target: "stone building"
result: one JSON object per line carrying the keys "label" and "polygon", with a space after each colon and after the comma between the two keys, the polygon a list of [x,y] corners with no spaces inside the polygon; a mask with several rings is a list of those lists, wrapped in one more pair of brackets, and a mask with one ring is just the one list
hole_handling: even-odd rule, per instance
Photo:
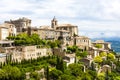
{"label": "stone building", "polygon": [[[111,43],[107,42],[106,42],[103,40],[98,40],[94,42],[91,42],[91,47],[89,49],[89,53],[93,58],[100,55],[101,52],[104,52],[109,53],[111,50]],[[96,47],[97,43],[98,44],[102,47],[98,48]]]}
{"label": "stone building", "polygon": [[[0,41],[0,46],[1,44],[0,49],[0,54],[1,52],[4,56],[4,54],[11,55],[12,55],[12,60],[14,61],[18,60],[16,61],[22,61],[20,60],[26,59],[27,60],[33,58],[31,59],[36,59],[38,57],[47,56],[52,54],[52,50],[48,48],[42,48],[38,45],[28,46],[14,46],[14,41]],[[1,56],[1,60],[2,59],[5,57]]]}
{"label": "stone building", "polygon": [[55,17],[54,17],[52,21],[51,22],[51,27],[56,30],[65,30],[70,32],[70,35],[71,37],[75,35],[78,35],[78,26],[70,24],[58,24],[58,22]]}
{"label": "stone building", "polygon": [[3,23],[2,25],[7,28],[8,28],[9,37],[10,36],[15,36],[16,34],[16,26],[13,24],[7,23]]}
{"label": "stone building", "polygon": [[0,40],[7,40],[5,39],[9,36],[15,36],[16,34],[16,28],[14,24],[4,23],[2,24],[0,24]]}
{"label": "stone building", "polygon": [[53,50],[53,54],[58,56],[62,57],[64,61],[65,61],[67,66],[70,64],[74,63],[75,61],[75,54],[68,54],[65,52],[60,48],[54,48]]}
{"label": "stone building", "polygon": [[38,34],[38,28],[36,27],[29,27],[27,28],[23,28],[23,32],[29,35],[33,34],[35,34],[33,33]]}
{"label": "stone building", "polygon": [[111,48],[111,43],[107,42],[106,42],[103,40],[97,40],[94,42],[92,42],[92,46],[95,47],[97,45],[95,44],[100,44],[102,46],[101,49],[108,50],[112,49]]}
{"label": "stone building", "polygon": [[47,52],[51,50],[45,48],[41,48],[38,46],[17,46],[15,51],[17,51],[13,53],[12,59],[15,60],[22,61],[20,60],[27,59],[25,60],[32,59],[37,59],[37,57],[40,57],[49,55],[49,52]]}
{"label": "stone building", "polygon": [[75,54],[66,54],[63,58],[66,63],[67,67],[69,64],[75,63]]}
{"label": "stone building", "polygon": [[91,41],[90,38],[83,36],[76,36],[75,38],[74,36],[74,41],[75,45],[82,49],[84,49],[88,50],[91,45]]}
{"label": "stone building", "polygon": [[[28,33],[30,35],[34,33],[38,34],[41,39],[50,40],[61,40],[63,44],[62,46],[70,45],[74,45],[74,41],[73,37],[77,35],[78,35],[78,27],[76,25],[68,24],[58,24],[58,22],[55,17],[54,17],[52,21],[51,22],[51,28],[50,26],[46,26],[34,27],[30,27],[30,25],[27,27],[25,27],[21,30],[24,32]],[[26,21],[26,18],[25,19]]]}
{"label": "stone building", "polygon": [[15,41],[9,41],[5,40],[7,41],[0,41],[0,53],[7,53],[5,54],[13,53],[14,49],[15,49],[14,42]]}
{"label": "stone building", "polygon": [[15,25],[17,30],[17,33],[23,32],[23,29],[26,28],[31,27],[31,20],[24,17],[22,18],[20,18],[16,20],[5,21],[5,23],[10,23]]}
{"label": "stone building", "polygon": [[78,35],[78,30],[76,25],[68,24],[59,24],[56,28],[56,30],[65,30],[70,32],[70,36],[72,37],[76,35]]}
{"label": "stone building", "polygon": [[7,27],[3,26],[0,25],[0,40],[6,40],[6,39],[9,35],[9,29]]}
{"label": "stone building", "polygon": [[50,40],[54,40],[55,38],[55,30],[52,28],[48,26],[41,26],[38,30],[38,35],[39,35],[41,39]]}
{"label": "stone building", "polygon": [[62,44],[63,47],[67,45],[68,43],[69,45],[70,39],[69,41],[70,33],[71,32],[64,30],[56,30],[55,33],[56,31],[55,40],[59,40],[63,43]]}

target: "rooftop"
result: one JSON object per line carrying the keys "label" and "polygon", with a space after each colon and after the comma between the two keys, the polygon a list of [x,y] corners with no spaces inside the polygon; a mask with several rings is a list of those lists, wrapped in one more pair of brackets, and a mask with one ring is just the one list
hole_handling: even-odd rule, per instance
{"label": "rooftop", "polygon": [[58,27],[75,27],[77,25],[67,24],[58,24],[57,28]]}
{"label": "rooftop", "polygon": [[54,29],[49,26],[40,26],[39,30],[40,29],[45,29],[52,30]]}
{"label": "rooftop", "polygon": [[66,54],[65,56],[70,58],[74,58],[75,56],[75,54]]}
{"label": "rooftop", "polygon": [[57,32],[68,32],[70,31],[64,30],[54,30]]}
{"label": "rooftop", "polygon": [[105,42],[104,40],[97,40],[94,42],[92,43],[103,43],[106,44],[104,43],[111,44],[109,42]]}
{"label": "rooftop", "polygon": [[88,37],[84,36],[77,36],[74,38],[79,38],[86,39],[90,39]]}

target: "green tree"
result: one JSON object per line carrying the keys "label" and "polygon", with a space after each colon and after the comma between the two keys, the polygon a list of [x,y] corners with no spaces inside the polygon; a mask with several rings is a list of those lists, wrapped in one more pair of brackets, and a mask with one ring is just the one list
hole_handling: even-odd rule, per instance
{"label": "green tree", "polygon": [[103,61],[101,57],[100,56],[96,56],[94,59],[94,62],[99,63],[101,63]]}
{"label": "green tree", "polygon": [[85,72],[85,73],[82,74],[81,80],[91,80],[91,75],[89,75],[89,74]]}
{"label": "green tree", "polygon": [[75,45],[73,46],[68,46],[67,49],[68,50],[72,52],[73,53],[75,53],[78,49],[79,48]]}
{"label": "green tree", "polygon": [[47,80],[51,80],[48,78],[50,77],[49,74],[49,67],[47,65],[46,74]]}
{"label": "green tree", "polygon": [[39,76],[38,72],[31,72],[30,76],[32,77],[30,78],[34,78],[36,80],[40,80],[40,74]]}
{"label": "green tree", "polygon": [[55,69],[54,69],[50,71],[50,78],[54,80],[58,80],[59,79],[59,75],[60,76],[63,74],[62,71]]}
{"label": "green tree", "polygon": [[74,75],[62,74],[59,78],[58,80],[76,80],[76,77],[72,76]]}
{"label": "green tree", "polygon": [[38,34],[33,34],[29,37],[33,40],[33,44],[37,45],[40,44],[40,39]]}
{"label": "green tree", "polygon": [[76,56],[79,57],[83,57],[81,58],[87,57],[88,53],[87,51],[82,51],[84,52],[78,51],[76,51]]}
{"label": "green tree", "polygon": [[4,80],[5,77],[8,77],[4,75],[6,74],[4,70],[0,69],[0,80]]}
{"label": "green tree", "polygon": [[105,80],[105,73],[98,73],[97,78],[97,80]]}
{"label": "green tree", "polygon": [[66,65],[62,58],[57,56],[57,60],[56,69],[61,70],[63,73],[64,71],[64,70],[66,67]]}
{"label": "green tree", "polygon": [[120,76],[117,76],[113,79],[116,80],[120,80]]}
{"label": "green tree", "polygon": [[102,44],[96,44],[95,47],[98,48],[102,48]]}
{"label": "green tree", "polygon": [[82,72],[83,74],[83,69],[84,69],[83,65],[79,64],[72,63],[74,64],[70,64],[68,67],[68,70],[70,70],[70,73],[75,76],[78,77],[76,76],[81,76]]}
{"label": "green tree", "polygon": [[18,79],[19,80],[19,79],[21,76],[21,70],[20,72],[19,68],[10,66],[11,65],[8,65],[3,67],[3,72],[4,70],[6,79],[10,80],[14,80]]}
{"label": "green tree", "polygon": [[97,77],[97,72],[92,70],[88,70],[87,72],[91,77],[92,80],[95,80]]}
{"label": "green tree", "polygon": [[107,55],[107,53],[105,52],[101,52],[100,55],[100,57],[106,57]]}
{"label": "green tree", "polygon": [[115,55],[112,53],[108,53],[107,58],[109,60],[114,60],[115,59]]}

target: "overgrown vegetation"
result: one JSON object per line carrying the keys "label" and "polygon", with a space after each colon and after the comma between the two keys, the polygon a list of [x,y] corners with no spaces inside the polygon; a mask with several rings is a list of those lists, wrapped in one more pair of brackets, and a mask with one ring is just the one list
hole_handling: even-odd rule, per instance
{"label": "overgrown vegetation", "polygon": [[[0,63],[0,80],[25,80],[26,78],[26,73],[29,73],[30,79],[31,80],[39,80],[44,77],[48,80],[120,80],[120,55],[119,57],[118,55],[116,60],[115,57],[114,53],[110,53],[102,52],[101,51],[100,56],[95,57],[94,60],[89,67],[85,66],[84,63],[80,62],[81,61],[68,65],[70,66],[66,66],[66,64],[61,57],[55,56],[40,57],[36,59],[24,60],[22,60],[21,62],[15,61],[17,62],[12,61],[11,63],[11,58],[9,57],[7,58],[7,62],[5,63]],[[15,44],[16,46],[27,45],[39,45],[43,47],[49,47],[53,48],[57,47],[61,47],[61,42],[57,40],[56,41],[52,41],[44,40],[40,39],[38,35],[37,34],[33,34],[30,36],[24,33],[13,37],[13,36],[8,37],[9,40],[15,40]],[[68,46],[66,52],[69,54],[75,54],[78,60],[79,59],[84,58],[88,55],[88,51],[85,49],[81,49],[74,45],[75,46]],[[104,65],[109,65],[111,68],[111,72],[108,71],[100,73],[97,73],[96,69],[96,63],[98,67],[97,68],[99,68]],[[38,73],[41,69],[45,69],[44,74]],[[97,48],[102,48],[102,46],[97,44],[96,45]],[[117,65],[114,68],[113,64]]]}
{"label": "overgrown vegetation", "polygon": [[18,36],[10,36],[6,38],[9,40],[14,40],[15,45],[17,46],[26,45],[26,46],[33,45],[41,45],[41,47],[49,47],[53,48],[57,47],[61,47],[61,41],[57,40],[53,41],[48,40],[44,40],[40,39],[38,34],[35,34],[29,35],[25,33],[21,33],[21,34],[16,35]]}
{"label": "overgrown vegetation", "polygon": [[87,56],[88,54],[87,50],[81,49],[77,46],[73,45],[75,46],[69,46],[67,47],[67,51],[66,52],[70,54],[71,54],[75,53],[77,57],[82,57],[83,58]]}
{"label": "overgrown vegetation", "polygon": [[66,68],[65,63],[62,58],[55,56],[49,56],[47,57],[40,57],[36,59],[27,60],[23,60],[20,62],[15,62],[1,63],[0,66],[1,69],[0,70],[1,77],[0,75],[0,80],[22,80],[26,78],[25,73],[29,72],[31,73],[30,76],[33,80],[34,77],[34,80],[38,80],[42,77],[45,75],[42,75],[41,77],[41,75],[36,72],[36,71],[40,71],[40,70],[45,68],[46,70],[47,66],[50,66],[59,70],[64,71],[64,68]]}
{"label": "overgrown vegetation", "polygon": [[[66,64],[61,57],[55,56],[49,56],[45,57],[40,57],[36,59],[24,60],[23,60],[20,62],[15,62],[7,61],[7,63],[1,63],[0,66],[0,80],[25,80],[26,78],[26,73],[29,73],[30,79],[31,80],[38,80],[44,77],[48,80],[96,80],[106,80],[106,78],[108,78],[107,80],[119,80],[120,78],[120,62],[119,58],[120,58],[119,56],[117,60],[112,60],[115,65],[116,63],[116,69],[112,68],[112,72],[110,73],[102,73],[98,74],[95,69],[94,63],[90,65],[92,66],[88,68],[86,68],[84,66],[84,64],[80,63],[76,63],[70,64],[67,68]],[[103,62],[106,62],[104,63],[100,62],[99,58],[95,58],[97,59],[93,61],[96,63],[100,63],[98,64],[101,65],[101,66],[105,64],[112,66],[111,61],[112,57],[109,57],[109,59]],[[42,75],[42,73],[38,73],[41,69],[45,69],[45,71]]]}
{"label": "overgrown vegetation", "polygon": [[102,48],[102,44],[96,44],[95,47],[98,48]]}

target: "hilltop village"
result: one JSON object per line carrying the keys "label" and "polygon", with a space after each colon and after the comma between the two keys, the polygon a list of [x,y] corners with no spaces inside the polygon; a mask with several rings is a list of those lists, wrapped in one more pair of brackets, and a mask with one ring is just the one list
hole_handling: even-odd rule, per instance
{"label": "hilltop village", "polygon": [[[91,39],[85,36],[82,36],[78,34],[78,27],[77,25],[67,24],[59,24],[57,19],[54,17],[51,21],[51,25],[49,26],[43,26],[35,27],[31,26],[31,22],[33,21],[27,18],[23,17],[16,20],[5,21],[3,24],[0,24],[0,57],[1,67],[5,66],[9,61],[11,65],[12,64],[21,63],[25,60],[25,61],[34,60],[39,60],[39,58],[44,58],[53,56],[57,56],[61,58],[66,64],[67,68],[70,65],[77,63],[81,63],[83,67],[82,69],[84,73],[86,70],[90,68],[94,70],[97,73],[102,74],[103,78],[97,79],[98,80],[104,80],[104,78],[107,78],[101,73],[107,73],[108,71],[110,72],[117,67],[114,62],[111,62],[116,59],[115,54],[111,48],[111,43],[107,42],[106,42],[103,40],[97,40],[93,42]],[[30,73],[28,70],[28,74],[26,70],[26,79],[30,80]],[[51,77],[48,77],[51,79],[45,78],[48,80],[58,80],[58,77],[58,76],[54,79],[55,76]],[[92,80],[90,79],[77,79],[80,80]],[[40,70],[44,75],[45,70],[42,71],[42,69]],[[53,63],[53,65],[48,67],[51,67],[55,65],[58,65]],[[59,79],[60,80],[67,80],[65,79]],[[78,75],[76,72],[74,75]],[[75,80],[73,79],[68,79],[71,80]],[[41,78],[44,79],[44,77]],[[62,68],[61,66],[60,69]]]}

